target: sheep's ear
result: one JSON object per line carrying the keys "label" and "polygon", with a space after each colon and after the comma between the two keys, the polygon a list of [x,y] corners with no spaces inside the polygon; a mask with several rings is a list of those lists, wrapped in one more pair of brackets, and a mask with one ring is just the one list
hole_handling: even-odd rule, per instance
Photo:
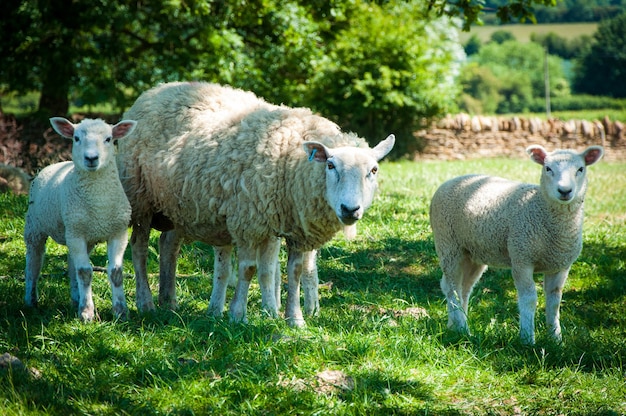
{"label": "sheep's ear", "polygon": [[541,165],[544,165],[546,156],[547,156],[547,152],[542,146],[538,145],[532,145],[527,148],[526,151],[530,156],[533,161]]}
{"label": "sheep's ear", "polygon": [[589,146],[582,154],[584,159],[587,166],[591,165],[599,161],[602,157],[604,153],[603,147],[599,146]]}
{"label": "sheep's ear", "polygon": [[112,130],[113,134],[113,139],[116,140],[123,138],[130,134],[135,129],[137,122],[133,120],[123,120],[113,126]]}
{"label": "sheep's ear", "polygon": [[308,157],[309,161],[324,162],[328,161],[326,160],[331,157],[329,149],[321,143],[313,141],[307,141],[303,143],[303,147]]}
{"label": "sheep's ear", "polygon": [[390,134],[386,139],[382,141],[376,146],[372,150],[373,155],[378,162],[389,153],[392,149],[395,143],[395,135]]}
{"label": "sheep's ear", "polygon": [[68,120],[62,117],[53,117],[49,119],[54,130],[60,135],[66,138],[73,138],[75,129],[75,125]]}

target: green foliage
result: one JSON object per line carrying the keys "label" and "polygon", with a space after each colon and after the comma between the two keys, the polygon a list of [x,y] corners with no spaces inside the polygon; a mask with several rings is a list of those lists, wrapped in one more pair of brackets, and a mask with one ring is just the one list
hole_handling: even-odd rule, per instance
{"label": "green foliage", "polygon": [[511,31],[505,30],[496,30],[491,34],[490,39],[493,43],[494,42],[498,44],[501,44],[508,41],[514,41],[515,37]]}
{"label": "green foliage", "polygon": [[594,95],[602,95],[619,98],[626,97],[626,59],[626,12],[612,19],[601,22],[594,36],[592,45],[581,58],[577,66],[573,89],[577,92]]}
{"label": "green foliage", "polygon": [[591,36],[587,35],[583,35],[570,39],[561,36],[553,32],[550,32],[546,34],[531,34],[531,41],[539,44],[545,48],[551,55],[555,55],[565,59],[572,59],[582,55],[586,50],[591,42]]}
{"label": "green foliage", "polygon": [[[94,298],[101,319],[91,324],[79,323],[69,298],[65,251],[50,242],[40,286],[40,305],[37,310],[23,307],[24,244],[21,236],[27,197],[0,194],[0,353],[9,352],[33,372],[18,368],[0,369],[0,409],[6,415],[39,414],[155,415],[202,414],[316,414],[333,415],[400,414],[488,415],[501,414],[625,414],[626,372],[626,237],[626,183],[618,180],[626,164],[602,162],[590,168],[582,254],[573,266],[564,290],[561,316],[565,340],[559,345],[547,338],[540,275],[537,279],[540,306],[536,315],[538,344],[530,348],[519,343],[515,287],[508,271],[489,269],[476,287],[470,302],[472,335],[459,335],[446,330],[446,305],[438,283],[441,277],[428,220],[428,204],[435,189],[449,177],[478,172],[537,183],[540,168],[527,160],[483,159],[474,161],[381,163],[381,193],[359,225],[359,235],[350,242],[339,236],[319,250],[321,309],[319,316],[309,318],[305,329],[295,329],[261,314],[259,286],[252,281],[247,326],[205,316],[211,289],[212,251],[202,244],[183,245],[177,285],[179,307],[176,312],[161,310],[142,315],[135,311],[130,249],[125,256],[125,289],[132,312],[128,322],[114,322],[106,275],[95,273]],[[150,242],[149,272],[153,291],[157,290],[158,234]],[[93,263],[104,266],[106,248],[97,245]]]}
{"label": "green foliage", "polygon": [[[520,43],[514,40],[510,40],[502,43],[490,42],[482,46],[479,52],[466,64],[460,81],[463,87],[463,92],[476,100],[480,101],[480,105],[474,102],[471,109],[465,104],[465,109],[473,112],[472,108],[490,112],[495,108],[496,113],[516,113],[530,111],[534,100],[545,96],[544,65],[545,53],[542,47],[535,43]],[[565,96],[569,94],[569,84],[564,75],[560,59],[554,56],[548,56],[548,65],[551,96]]]}
{"label": "green foliage", "polygon": [[316,64],[315,75],[310,81],[310,95],[306,103],[323,114],[334,115],[345,129],[354,131],[376,143],[392,132],[399,138],[393,153],[397,156],[414,152],[419,146],[412,135],[422,118],[435,116],[453,108],[454,100],[459,91],[455,79],[463,52],[457,40],[455,27],[445,18],[425,23],[423,19],[407,19],[407,16],[416,16],[422,12],[419,3],[389,2],[385,7],[365,2],[356,2],[356,9],[347,27],[336,34],[336,41],[330,45],[328,55]]}

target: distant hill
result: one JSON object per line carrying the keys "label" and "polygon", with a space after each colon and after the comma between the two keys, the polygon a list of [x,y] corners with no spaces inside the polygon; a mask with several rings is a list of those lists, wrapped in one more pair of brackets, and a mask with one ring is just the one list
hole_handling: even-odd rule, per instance
{"label": "distant hill", "polygon": [[473,26],[469,32],[460,32],[460,41],[464,44],[475,33],[482,42],[490,40],[491,34],[496,31],[503,30],[511,32],[519,42],[525,43],[530,41],[531,34],[545,34],[553,32],[564,38],[569,39],[577,38],[582,35],[593,35],[597,28],[597,23],[564,23],[560,24],[519,24],[497,25]]}

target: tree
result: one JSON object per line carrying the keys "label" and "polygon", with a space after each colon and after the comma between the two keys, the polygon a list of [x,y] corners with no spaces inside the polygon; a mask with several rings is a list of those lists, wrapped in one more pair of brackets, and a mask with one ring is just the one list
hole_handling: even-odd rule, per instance
{"label": "tree", "polygon": [[577,64],[576,74],[573,85],[576,92],[594,95],[601,95],[619,98],[626,97],[626,48],[626,12],[616,17],[599,24],[597,31],[593,37],[593,43],[586,53],[581,57]]}
{"label": "tree", "polygon": [[389,1],[385,7],[359,0],[347,27],[338,33],[336,41],[330,45],[327,55],[315,68],[315,75],[310,83],[310,97],[307,104],[324,114],[341,116],[341,125],[348,130],[354,131],[376,143],[390,133],[395,133],[399,139],[393,152],[396,156],[417,151],[420,144],[413,139],[412,134],[419,125],[421,119],[435,116],[452,109],[459,89],[456,79],[464,53],[457,38],[457,30],[447,17],[428,22],[422,18],[406,20],[407,15],[415,16],[424,12],[419,2]]}

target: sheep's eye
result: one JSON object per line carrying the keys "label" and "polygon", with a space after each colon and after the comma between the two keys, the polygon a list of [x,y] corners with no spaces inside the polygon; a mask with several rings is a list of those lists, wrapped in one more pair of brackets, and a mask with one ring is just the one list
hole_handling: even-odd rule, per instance
{"label": "sheep's eye", "polygon": [[335,165],[331,162],[327,162],[327,168],[330,170],[335,169]]}
{"label": "sheep's eye", "polygon": [[105,143],[107,143],[111,142],[112,138],[113,137],[109,136],[105,139]]}
{"label": "sheep's eye", "polygon": [[78,140],[80,140],[78,136],[74,136],[73,138],[76,143],[80,141]]}
{"label": "sheep's eye", "polygon": [[374,175],[377,173],[378,169],[378,167],[373,167],[370,172],[373,176]]}
{"label": "sheep's eye", "polygon": [[583,173],[584,171],[584,167],[580,167],[577,172],[578,173]]}
{"label": "sheep's eye", "polygon": [[552,169],[550,167],[546,166],[545,168],[546,172],[551,173],[552,171]]}

